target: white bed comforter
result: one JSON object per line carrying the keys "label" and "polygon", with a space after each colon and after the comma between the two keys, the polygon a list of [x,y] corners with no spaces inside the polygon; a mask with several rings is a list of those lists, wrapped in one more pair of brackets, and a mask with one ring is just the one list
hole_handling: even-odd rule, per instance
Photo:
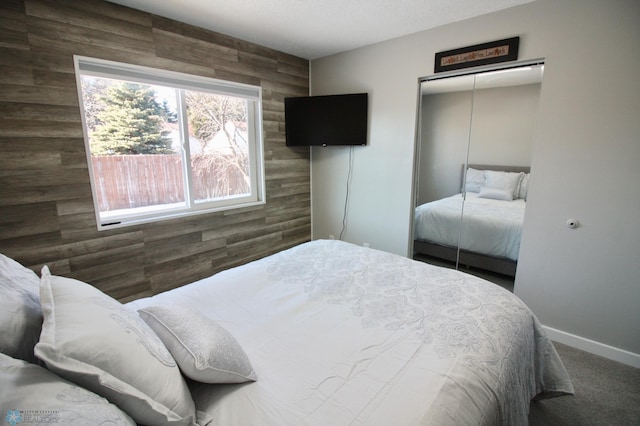
{"label": "white bed comforter", "polygon": [[481,198],[475,193],[468,192],[464,203],[463,224],[461,230],[462,193],[418,206],[415,210],[414,223],[415,239],[454,247],[458,246],[458,239],[460,239],[460,248],[474,252],[499,257],[504,257],[514,260],[518,259],[525,208],[525,201],[521,199],[508,201]]}
{"label": "white bed comforter", "polygon": [[532,313],[516,296],[493,284],[464,273],[417,262],[407,258],[338,241],[319,240],[302,245],[162,294],[127,304],[132,310],[155,304],[183,304],[201,312],[229,330],[245,349],[259,378],[256,382],[238,385],[192,385],[192,393],[198,409],[209,413],[215,425],[526,425],[530,399],[539,394],[555,395],[574,392],[561,360]]}

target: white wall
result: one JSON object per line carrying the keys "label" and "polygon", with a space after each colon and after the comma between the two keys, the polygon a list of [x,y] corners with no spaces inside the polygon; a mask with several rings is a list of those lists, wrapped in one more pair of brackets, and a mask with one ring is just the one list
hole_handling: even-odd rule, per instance
{"label": "white wall", "polygon": [[526,85],[478,90],[475,95],[473,106],[473,121],[469,151],[469,164],[491,164],[518,166],[531,166],[532,141],[539,108],[540,90],[540,84],[528,84]]}
{"label": "white wall", "polygon": [[[407,256],[409,246],[412,178],[418,77],[432,74],[435,52],[517,35],[521,36],[519,60],[545,58],[545,71],[532,157],[533,170],[515,292],[527,303],[558,340],[640,366],[640,166],[640,4],[637,0],[538,0],[528,4],[311,62],[312,95],[364,91],[370,92],[370,146],[354,149],[354,167],[345,240],[359,243],[367,241],[373,247]],[[312,190],[314,239],[340,233],[350,150],[312,148]],[[578,218],[583,226],[572,231],[565,226],[567,218]]]}
{"label": "white wall", "polygon": [[422,98],[422,108],[420,112],[420,138],[417,142],[419,146],[418,152],[419,160],[415,167],[418,178],[416,192],[416,206],[459,193],[462,187],[462,169],[461,165],[465,163],[468,151],[473,99],[471,90],[458,92],[431,94]]}

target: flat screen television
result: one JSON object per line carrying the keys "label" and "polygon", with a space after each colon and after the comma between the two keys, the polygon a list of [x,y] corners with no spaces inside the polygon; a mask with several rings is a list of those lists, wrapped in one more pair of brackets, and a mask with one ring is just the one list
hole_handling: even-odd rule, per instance
{"label": "flat screen television", "polygon": [[285,98],[285,122],[286,146],[333,146],[366,145],[367,141],[368,115],[368,94],[364,93],[334,95]]}

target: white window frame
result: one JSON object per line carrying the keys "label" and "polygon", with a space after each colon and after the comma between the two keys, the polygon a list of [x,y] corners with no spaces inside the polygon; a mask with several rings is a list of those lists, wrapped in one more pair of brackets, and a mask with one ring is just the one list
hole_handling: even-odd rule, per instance
{"label": "white window frame", "polygon": [[[265,204],[265,187],[262,130],[262,94],[261,87],[182,73],[99,59],[81,56],[74,56],[74,64],[85,145],[98,230],[104,230],[211,212]],[[239,97],[248,100],[248,131],[249,161],[251,190],[248,196],[231,197],[227,199],[196,203],[193,196],[190,161],[190,151],[187,134],[186,115],[184,108],[178,112],[180,119],[181,154],[185,178],[185,206],[151,206],[142,212],[138,209],[118,211],[114,214],[100,215],[94,173],[92,165],[90,142],[84,107],[81,80],[82,76],[102,77],[154,85]]]}

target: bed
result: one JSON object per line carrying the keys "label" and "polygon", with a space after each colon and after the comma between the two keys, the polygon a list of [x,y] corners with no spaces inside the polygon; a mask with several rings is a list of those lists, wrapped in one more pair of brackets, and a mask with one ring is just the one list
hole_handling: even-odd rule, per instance
{"label": "bed", "polygon": [[[574,393],[572,385],[558,355],[532,312],[513,294],[477,277],[333,239],[309,242],[170,291],[122,305],[86,283],[51,275],[44,268],[39,283],[43,322],[41,332],[22,333],[36,349],[30,360],[4,360],[21,354],[5,341],[0,359],[0,397],[3,412],[17,416],[29,409],[55,413],[59,421],[85,416],[89,425],[97,415],[104,424],[141,424],[380,425],[503,425],[526,424],[530,400]],[[36,286],[35,273],[10,265],[22,274],[3,272],[3,292],[20,287],[24,296]],[[34,401],[32,386],[40,381],[46,383]],[[47,402],[45,390],[55,386],[58,396]],[[35,294],[25,298],[36,312]]]}
{"label": "bed", "polygon": [[463,165],[463,192],[417,206],[414,215],[414,249],[415,253],[446,260],[468,266],[475,267],[515,277],[528,189],[529,167],[478,165],[471,164],[467,169],[466,173]]}

